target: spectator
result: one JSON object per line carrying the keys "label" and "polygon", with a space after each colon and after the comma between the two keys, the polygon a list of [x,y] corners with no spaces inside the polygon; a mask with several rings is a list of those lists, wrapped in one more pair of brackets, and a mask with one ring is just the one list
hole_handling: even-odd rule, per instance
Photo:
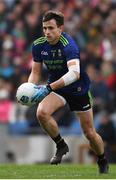
{"label": "spectator", "polygon": [[98,127],[98,130],[97,130],[99,134],[100,134],[103,139],[105,143],[106,154],[108,158],[110,163],[116,163],[116,134],[114,122],[110,119],[110,115],[106,112],[103,112],[102,114],[100,123]]}

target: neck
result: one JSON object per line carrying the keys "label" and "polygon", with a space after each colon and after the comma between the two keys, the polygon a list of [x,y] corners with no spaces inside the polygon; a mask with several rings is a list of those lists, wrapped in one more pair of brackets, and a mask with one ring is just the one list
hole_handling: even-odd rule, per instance
{"label": "neck", "polygon": [[53,42],[49,42],[49,44],[53,45],[57,44],[60,38],[61,34],[57,37],[59,38],[56,38]]}

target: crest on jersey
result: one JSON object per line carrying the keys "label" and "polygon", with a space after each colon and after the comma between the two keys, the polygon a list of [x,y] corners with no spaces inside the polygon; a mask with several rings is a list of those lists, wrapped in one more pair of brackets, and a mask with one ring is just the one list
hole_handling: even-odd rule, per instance
{"label": "crest on jersey", "polygon": [[41,51],[41,55],[48,55],[48,52],[44,51]]}

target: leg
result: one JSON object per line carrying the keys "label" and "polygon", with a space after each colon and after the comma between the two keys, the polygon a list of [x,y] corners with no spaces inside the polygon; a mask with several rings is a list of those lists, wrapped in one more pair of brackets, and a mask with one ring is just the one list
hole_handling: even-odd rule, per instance
{"label": "leg", "polygon": [[37,117],[40,123],[43,128],[48,134],[55,142],[57,145],[57,151],[55,155],[51,160],[51,164],[57,164],[61,162],[62,158],[62,156],[68,152],[69,150],[67,145],[63,139],[61,137],[59,133],[59,130],[56,122],[52,116],[53,112],[54,112],[61,107],[65,105],[66,102],[64,98],[60,96],[55,93],[50,93],[39,105],[37,111]]}
{"label": "leg", "polygon": [[80,119],[80,123],[85,136],[86,136],[89,141],[91,147],[94,152],[98,155],[100,155],[104,153],[104,145],[101,137],[97,134],[93,125],[93,116],[92,109],[88,110],[90,111],[82,112],[78,113],[78,115]]}
{"label": "leg", "polygon": [[56,122],[51,115],[54,113],[52,112],[54,112],[61,107],[65,105],[65,102],[54,93],[50,93],[39,105],[37,111],[37,117],[40,123],[43,128],[48,134],[51,138],[55,138],[59,133],[58,127]]}
{"label": "leg", "polygon": [[93,125],[93,114],[92,109],[89,110],[85,112],[82,112],[78,113],[78,115],[80,119],[80,123],[83,130],[84,134],[87,138],[89,141],[89,143],[92,149],[96,154],[98,156],[98,160],[99,172],[102,173],[107,173],[108,171],[108,164],[106,158],[104,156],[104,146],[103,141],[99,134],[96,131]]}

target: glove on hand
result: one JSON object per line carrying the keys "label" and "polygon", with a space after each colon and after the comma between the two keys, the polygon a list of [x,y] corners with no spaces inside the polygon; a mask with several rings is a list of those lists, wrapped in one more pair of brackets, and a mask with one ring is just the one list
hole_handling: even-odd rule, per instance
{"label": "glove on hand", "polygon": [[31,103],[32,102],[41,102],[46,96],[52,92],[52,89],[49,84],[45,86],[46,85],[43,85],[36,86],[34,87],[38,90],[37,91],[32,97]]}

